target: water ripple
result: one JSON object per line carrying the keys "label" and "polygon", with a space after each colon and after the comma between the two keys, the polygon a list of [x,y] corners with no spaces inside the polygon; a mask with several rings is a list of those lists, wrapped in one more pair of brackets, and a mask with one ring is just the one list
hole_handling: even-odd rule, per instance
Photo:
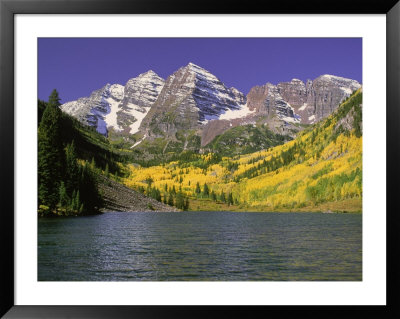
{"label": "water ripple", "polygon": [[215,281],[235,281],[278,280],[282,281],[335,280],[362,280],[362,215],[358,214],[279,213],[184,212],[186,213],[109,213],[92,217],[45,219],[39,219],[38,246],[38,279],[42,281],[162,281],[166,280]]}

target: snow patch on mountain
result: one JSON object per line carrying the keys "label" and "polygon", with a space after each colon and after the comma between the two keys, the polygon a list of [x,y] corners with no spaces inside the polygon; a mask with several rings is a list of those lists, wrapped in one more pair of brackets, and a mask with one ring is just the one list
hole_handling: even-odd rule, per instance
{"label": "snow patch on mountain", "polygon": [[97,131],[101,134],[106,135],[107,133],[107,125],[104,119],[104,113],[100,110],[95,108],[91,110],[91,115],[93,115],[93,117],[97,119]]}
{"label": "snow patch on mountain", "polygon": [[106,136],[110,128],[117,132],[127,131],[131,134],[135,134],[139,129],[140,124],[157,98],[164,84],[164,80],[158,76],[155,72],[151,70],[141,74],[138,77],[128,80],[125,86],[118,84],[108,84],[101,89],[93,92],[90,97],[81,98],[75,101],[67,102],[61,106],[62,111],[67,113],[84,123],[95,127],[98,132]]}
{"label": "snow patch on mountain", "polygon": [[348,96],[352,94],[353,90],[347,87],[341,87],[340,89],[346,94],[344,95],[348,95]]}
{"label": "snow patch on mountain", "polygon": [[361,85],[358,81],[333,75],[326,74],[321,76],[318,78],[324,81],[333,83],[333,84],[338,86],[346,95],[351,95],[353,91],[358,90],[361,86]]}
{"label": "snow patch on mountain", "polygon": [[132,110],[130,113],[132,115],[136,118],[136,121],[132,124],[130,126],[130,134],[134,134],[138,132],[139,130],[140,125],[144,118],[147,114],[151,108],[151,107],[142,107],[132,104],[128,104],[129,106]]}
{"label": "snow patch on mountain", "polygon": [[117,101],[111,98],[106,99],[106,102],[109,103],[110,109],[109,113],[104,116],[106,124],[107,122],[107,127],[111,127],[115,130],[117,131],[121,131],[121,129],[118,124],[117,119],[117,113],[119,110],[120,101]]}
{"label": "snow patch on mountain", "polygon": [[138,141],[130,147],[131,149],[138,145],[145,140],[146,136],[147,135],[144,136]]}
{"label": "snow patch on mountain", "polygon": [[247,105],[247,102],[246,104],[241,106],[241,108],[237,109],[229,109],[227,110],[219,116],[219,119],[222,120],[229,120],[246,117],[247,116],[256,112],[256,110],[250,110]]}
{"label": "snow patch on mountain", "polygon": [[109,87],[109,96],[104,99],[103,103],[108,104],[107,110],[103,116],[103,120],[101,124],[102,126],[101,131],[99,131],[99,123],[98,121],[97,131],[102,134],[106,134],[108,128],[113,127],[113,129],[117,131],[121,131],[121,129],[118,125],[117,118],[117,112],[120,110],[119,107],[124,96],[124,86],[118,84],[114,84]]}
{"label": "snow patch on mountain", "polygon": [[188,78],[186,87],[193,89],[192,94],[194,100],[199,111],[199,122],[203,124],[210,120],[219,119],[221,115],[229,111],[234,111],[241,110],[246,101],[245,96],[235,88],[228,88],[213,74],[199,66],[193,63],[189,63],[186,67],[187,72],[188,72],[192,75]]}
{"label": "snow patch on mountain", "polygon": [[284,121],[286,122],[295,123],[300,123],[301,119],[298,117],[297,116],[295,117],[284,116],[280,115],[279,118]]}
{"label": "snow patch on mountain", "polygon": [[306,103],[305,103],[297,110],[299,111],[303,111],[307,108],[308,104]]}

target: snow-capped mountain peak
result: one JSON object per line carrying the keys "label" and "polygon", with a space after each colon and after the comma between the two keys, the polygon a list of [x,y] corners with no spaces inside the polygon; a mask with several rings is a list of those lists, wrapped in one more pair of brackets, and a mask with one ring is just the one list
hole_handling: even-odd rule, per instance
{"label": "snow-capped mountain peak", "polygon": [[302,80],[295,78],[294,77],[291,81],[291,83],[298,84],[303,84],[304,86],[304,82]]}
{"label": "snow-capped mountain peak", "polygon": [[199,69],[205,70],[205,69],[195,64],[196,63],[189,62],[187,65],[187,67]]}
{"label": "snow-capped mountain peak", "polygon": [[344,81],[349,82],[354,81],[356,80],[353,80],[346,78],[334,75],[328,74],[324,74],[320,76],[320,78],[331,81],[331,80],[338,81]]}
{"label": "snow-capped mountain peak", "polygon": [[348,95],[349,95],[355,90],[360,89],[361,85],[358,81],[342,77],[326,74],[324,74],[317,79],[319,79],[326,82],[331,83],[339,87]]}
{"label": "snow-capped mountain peak", "polygon": [[193,89],[192,96],[199,111],[199,123],[207,123],[209,120],[218,119],[229,111],[240,110],[245,107],[246,101],[244,94],[234,88],[229,88],[213,74],[205,69],[191,62],[186,67],[189,73],[193,75],[194,86]]}
{"label": "snow-capped mountain peak", "polygon": [[208,142],[218,133],[233,126],[262,122],[279,131],[296,128],[295,123],[315,123],[333,112],[343,99],[362,86],[357,81],[327,74],[322,75],[314,80],[303,81],[297,78],[275,85],[271,83],[253,87],[246,96],[236,88],[226,86],[218,77],[199,65],[190,62],[171,75],[165,80],[152,70],[140,74],[136,77],[129,79],[124,86],[119,84],[107,84],[102,88],[93,92],[90,96],[63,104],[61,109],[86,124],[96,127],[97,131],[105,135],[114,132],[129,135],[141,132],[140,141],[132,144],[137,145],[143,140],[158,137],[176,139],[177,133],[185,135],[195,131],[199,134],[211,127],[211,133],[206,133]]}
{"label": "snow-capped mountain peak", "polygon": [[148,71],[140,74],[135,78],[146,79],[161,78],[157,73],[152,70],[150,70]]}
{"label": "snow-capped mountain peak", "polygon": [[135,78],[129,79],[125,86],[118,84],[107,84],[101,89],[93,92],[89,97],[83,98],[63,104],[61,108],[63,111],[77,118],[82,122],[96,127],[97,131],[102,134],[107,135],[110,129],[112,129],[117,132],[122,132],[130,134],[136,133],[143,119],[156,99],[164,84],[164,80],[153,71],[151,70],[141,74]]}

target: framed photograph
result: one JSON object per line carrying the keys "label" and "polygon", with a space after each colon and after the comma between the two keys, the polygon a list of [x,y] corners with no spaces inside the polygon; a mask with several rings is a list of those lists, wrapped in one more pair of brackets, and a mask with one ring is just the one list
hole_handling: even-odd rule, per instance
{"label": "framed photograph", "polygon": [[[399,310],[395,303],[394,248],[397,220],[394,214],[398,156],[399,54],[400,5],[395,1],[384,2],[336,1],[301,6],[297,3],[242,7],[203,3],[200,7],[177,1],[30,1],[1,1],[1,165],[3,214],[2,303],[1,313],[6,318],[35,317],[129,317],[190,316],[197,313],[239,311],[246,315],[256,307],[263,312],[309,314],[309,305],[326,312],[326,305],[341,315],[375,311],[378,317],[392,316]],[[242,306],[232,308],[210,306]]]}

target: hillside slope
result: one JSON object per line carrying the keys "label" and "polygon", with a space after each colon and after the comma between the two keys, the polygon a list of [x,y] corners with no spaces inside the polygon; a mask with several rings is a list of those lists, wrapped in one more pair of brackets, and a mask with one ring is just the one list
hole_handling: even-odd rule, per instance
{"label": "hillside slope", "polygon": [[99,133],[93,128],[83,124],[69,115],[61,112],[59,108],[59,98],[58,93],[55,89],[47,102],[38,101],[38,175],[39,179],[38,206],[38,216],[66,216],[89,215],[104,211],[179,211],[179,209],[161,203],[155,199],[144,195],[126,187],[118,182],[123,174],[121,168],[123,163],[132,161],[130,151],[117,148],[104,136]]}
{"label": "hillside slope", "polygon": [[101,175],[99,175],[97,179],[98,184],[98,188],[103,199],[103,206],[100,211],[107,212],[175,212],[179,210],[174,207],[164,204],[152,198],[146,196],[129,188],[106,177]]}
{"label": "hillside slope", "polygon": [[220,203],[235,204],[239,210],[262,211],[322,211],[326,210],[347,211],[362,211],[362,91],[358,90],[342,103],[337,110],[324,120],[301,132],[297,138],[285,144],[246,155],[225,157],[222,158],[213,153],[199,155],[191,154],[185,158],[165,164],[146,168],[138,165],[127,165],[126,169],[129,176],[123,180],[125,184],[134,188],[145,187],[147,179],[151,178],[154,187],[162,193],[163,198],[168,197],[172,190],[178,189],[191,200],[190,209],[197,209],[199,200]]}

